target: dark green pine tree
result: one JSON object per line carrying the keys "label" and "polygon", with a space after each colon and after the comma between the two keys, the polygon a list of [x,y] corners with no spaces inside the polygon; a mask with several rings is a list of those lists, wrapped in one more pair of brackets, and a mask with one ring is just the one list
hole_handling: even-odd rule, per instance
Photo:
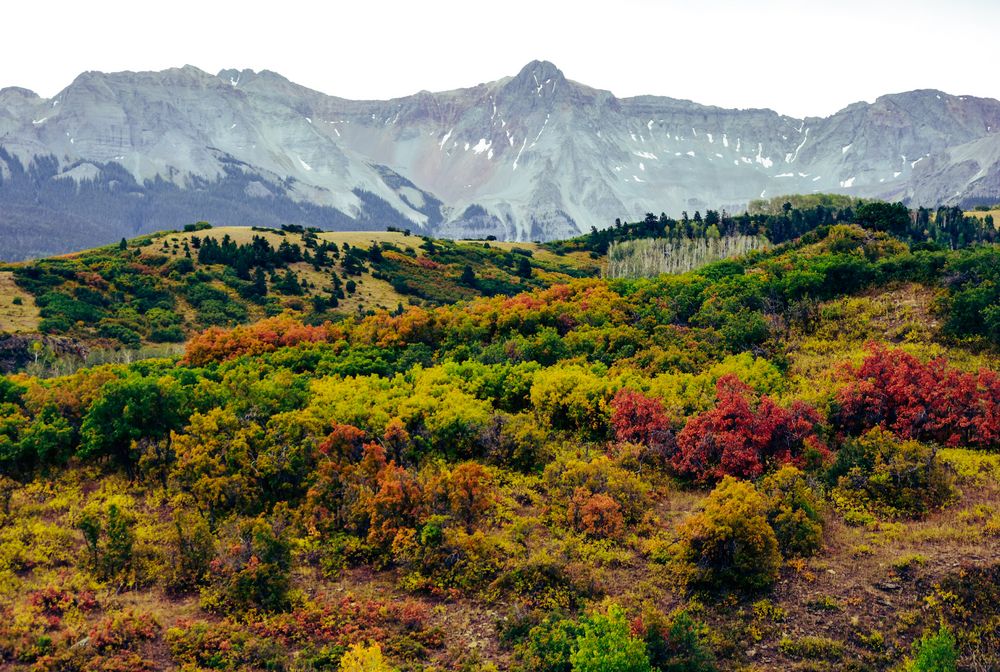
{"label": "dark green pine tree", "polygon": [[530,262],[527,257],[521,256],[518,262],[516,273],[519,277],[527,279],[532,277],[532,267]]}
{"label": "dark green pine tree", "polygon": [[476,286],[477,279],[474,271],[470,265],[466,265],[463,269],[460,281],[463,284],[472,287]]}
{"label": "dark green pine tree", "polygon": [[259,297],[263,297],[267,295],[267,284],[265,275],[262,268],[258,267],[255,272],[252,287],[252,295]]}

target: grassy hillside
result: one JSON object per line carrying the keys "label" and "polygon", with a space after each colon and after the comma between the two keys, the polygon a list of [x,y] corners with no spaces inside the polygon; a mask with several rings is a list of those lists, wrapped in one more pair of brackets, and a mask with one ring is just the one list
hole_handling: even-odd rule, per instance
{"label": "grassy hillside", "polygon": [[[185,343],[183,356],[85,368],[63,377],[0,377],[0,666],[28,670],[399,670],[512,671],[989,670],[1000,668],[1000,313],[996,312],[1000,248],[985,245],[956,250],[904,242],[884,232],[825,225],[799,240],[681,274],[638,279],[584,279],[447,305],[422,305],[317,323],[312,312],[205,330]],[[396,283],[437,278],[419,289],[430,297],[465,291],[464,266],[490,291],[516,275],[522,255],[493,244],[443,244],[409,255],[404,241],[385,238],[372,266]],[[182,262],[192,231],[121,253],[129,264],[161,269]],[[591,263],[590,252],[553,258],[530,248],[531,281],[543,284],[546,263]],[[238,293],[222,276],[205,280]]]}
{"label": "grassy hillside", "polygon": [[[314,323],[385,310],[396,313],[408,306],[446,305],[482,296],[511,295],[584,277],[631,277],[688,271],[733,252],[785,245],[799,236],[841,223],[855,222],[930,250],[965,247],[997,239],[997,232],[987,219],[951,209],[909,211],[900,204],[858,201],[840,195],[786,196],[758,203],[742,216],[710,210],[677,219],[650,213],[641,221],[623,223],[570,240],[544,244],[429,240],[400,231],[337,233],[292,226],[280,230],[192,225],[182,232],[159,233],[112,246],[60,257],[0,267],[0,281],[11,287],[0,305],[0,333],[16,334],[0,342],[0,370],[16,370],[31,364],[35,371],[66,372],[83,363],[127,360],[173,352],[194,332],[212,326],[233,326],[288,312]],[[609,265],[607,256],[613,248],[615,257]]]}
{"label": "grassy hillside", "polygon": [[0,272],[0,332],[4,331],[17,333],[37,331],[40,318],[38,309],[34,301],[34,297],[17,286],[14,274],[8,271]]}
{"label": "grassy hillside", "polygon": [[[289,312],[315,322],[381,310],[398,311],[409,305],[440,305],[482,296],[506,295],[600,273],[599,263],[583,253],[557,255],[536,245],[429,240],[399,232],[318,232],[294,227],[284,230],[239,227],[205,228],[192,226],[188,231],[156,234],[85,252],[7,266],[0,274],[4,290],[0,309],[0,333],[42,334],[79,341],[92,350],[119,349],[157,353],[165,345],[184,342],[192,333],[210,326],[231,326]],[[26,349],[34,341],[21,339],[22,354],[8,361],[35,362]],[[55,362],[53,341],[41,341]],[[207,256],[205,249],[215,243],[216,253]],[[15,296],[21,299],[20,305],[12,305]]]}

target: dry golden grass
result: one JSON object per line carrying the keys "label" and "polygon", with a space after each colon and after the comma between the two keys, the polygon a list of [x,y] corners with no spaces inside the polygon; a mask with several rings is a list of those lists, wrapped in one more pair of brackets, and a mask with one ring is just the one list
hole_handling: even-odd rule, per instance
{"label": "dry golden grass", "polygon": [[[15,285],[13,272],[0,272],[0,332],[32,332],[37,330],[40,318],[38,309],[32,296]],[[21,302],[20,306],[14,303],[17,297]]]}
{"label": "dry golden grass", "polygon": [[[606,259],[597,260],[591,259],[588,252],[572,252],[562,255],[557,255],[546,248],[533,242],[489,241],[489,245],[502,250],[521,249],[532,252],[533,258],[540,262],[558,264],[573,267],[578,269],[589,268],[599,265],[603,266]],[[458,242],[483,245],[482,241],[463,241]]]}
{"label": "dry golden grass", "polygon": [[[204,239],[211,238],[221,241],[226,234],[237,244],[250,243],[256,235],[265,238],[275,248],[284,241],[304,247],[301,234],[287,232],[283,235],[271,230],[254,230],[249,227],[216,227],[202,231],[165,234],[152,245],[142,248],[142,255],[150,256],[163,254],[161,240],[168,243],[168,256],[178,258],[183,255],[183,246],[194,236]],[[340,301],[338,309],[345,312],[383,308],[391,310],[401,303],[406,304],[408,299],[394,290],[388,282],[374,278],[369,271],[353,279],[357,285],[357,291]],[[319,238],[342,246],[345,242],[353,247],[369,248],[373,243],[390,243],[402,248],[411,247],[417,250],[422,240],[416,235],[406,236],[402,233],[383,231],[360,231],[356,232],[322,232],[318,234]],[[310,289],[305,298],[314,293],[322,293],[332,288],[333,284],[329,271],[317,271],[308,263],[291,264],[291,270],[302,280],[308,281],[316,289]],[[285,298],[284,303],[289,304],[303,300],[298,297]],[[177,250],[172,248],[177,243]]]}
{"label": "dry golden grass", "polygon": [[[273,230],[254,229],[250,227],[228,226],[230,227],[219,227],[193,232],[167,233],[157,240],[165,239],[170,243],[177,242],[182,248],[185,241],[189,242],[192,237],[196,236],[202,239],[213,238],[220,241],[226,234],[237,244],[249,243],[257,236],[267,239],[272,245],[277,246],[284,240],[301,244],[302,234],[284,232],[284,235]],[[317,235],[320,239],[340,244],[347,243],[352,246],[370,247],[373,242],[389,242],[403,247],[408,246],[417,247],[420,243],[420,238],[414,234],[408,237],[401,233],[384,231],[358,231],[356,232],[321,232]],[[143,254],[160,254],[160,246],[155,243],[143,249]]]}
{"label": "dry golden grass", "polygon": [[[304,248],[301,234],[287,232],[283,235],[272,230],[254,230],[249,227],[214,227],[196,232],[168,233],[156,239],[153,244],[140,249],[143,256],[163,255],[162,240],[168,243],[167,255],[176,258],[182,256],[185,242],[190,243],[192,237],[220,239],[227,235],[237,244],[247,244],[256,236],[263,237],[276,248],[284,240]],[[407,305],[410,298],[395,291],[390,283],[372,276],[369,271],[353,279],[357,287],[356,292],[340,301],[338,309],[347,313],[381,308],[393,311],[399,304]],[[420,257],[424,254],[420,247],[422,241],[419,235],[385,231],[328,231],[317,234],[320,239],[342,246],[346,243],[353,247],[369,248],[373,243],[389,243],[402,249],[413,248]],[[559,257],[536,243],[488,241],[491,247],[507,250],[514,248],[530,250],[535,261],[579,268],[591,268],[599,263],[589,257],[588,253],[570,253]],[[333,285],[329,271],[315,271],[310,264],[300,263],[290,266],[297,276],[315,286],[306,295],[331,289]],[[464,244],[483,245],[484,241],[458,241]],[[294,297],[283,300],[287,304],[293,304],[301,299]]]}
{"label": "dry golden grass", "polygon": [[984,220],[987,215],[991,215],[996,225],[1000,227],[1000,208],[996,208],[988,211],[978,211],[974,210],[965,212],[966,216],[976,217]]}

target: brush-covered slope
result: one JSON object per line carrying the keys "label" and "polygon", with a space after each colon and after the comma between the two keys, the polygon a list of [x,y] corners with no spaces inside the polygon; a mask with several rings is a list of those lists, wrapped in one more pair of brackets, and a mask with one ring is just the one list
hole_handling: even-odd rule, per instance
{"label": "brush-covered slope", "polygon": [[[585,252],[555,253],[532,243],[460,242],[415,236],[408,231],[358,232],[329,232],[292,226],[276,229],[237,227],[212,227],[204,223],[186,227],[185,231],[161,232],[78,253],[0,267],[0,370],[10,371],[29,364],[58,366],[64,357],[130,357],[142,349],[144,356],[173,351],[192,334],[210,326],[230,326],[289,312],[316,322],[380,310],[400,311],[408,305],[443,305],[482,296],[506,295],[600,273],[600,259]],[[134,354],[113,354],[123,349]]]}
{"label": "brush-covered slope", "polygon": [[58,377],[0,376],[0,665],[11,670],[447,670],[456,672],[634,670],[985,670],[1000,667],[998,535],[1000,531],[1000,382],[995,288],[1000,261],[995,245],[952,250],[907,244],[883,232],[838,223],[818,228],[795,242],[677,275],[621,280],[581,279],[517,294],[311,324],[284,316],[227,329],[212,327],[189,341],[182,356],[91,367]]}

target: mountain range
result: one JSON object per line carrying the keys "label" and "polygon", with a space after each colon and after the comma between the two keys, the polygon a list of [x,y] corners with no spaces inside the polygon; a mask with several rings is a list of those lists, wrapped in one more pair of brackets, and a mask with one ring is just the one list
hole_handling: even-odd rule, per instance
{"label": "mountain range", "polygon": [[922,89],[853,104],[829,117],[791,118],[766,109],[724,109],[655,95],[624,98],[567,79],[553,63],[534,61],[516,75],[469,88],[381,101],[353,101],[310,90],[270,71],[224,70],[214,76],[192,66],[158,72],[84,73],[50,100],[16,86],[0,90],[0,259],[13,260],[67,251],[205,219],[220,225],[304,224],[329,229],[382,229],[392,225],[438,236],[538,240],[562,238],[648,212],[677,214],[710,208],[742,209],[754,198],[822,191],[903,201],[911,205],[971,204],[1000,201],[1000,101]]}

